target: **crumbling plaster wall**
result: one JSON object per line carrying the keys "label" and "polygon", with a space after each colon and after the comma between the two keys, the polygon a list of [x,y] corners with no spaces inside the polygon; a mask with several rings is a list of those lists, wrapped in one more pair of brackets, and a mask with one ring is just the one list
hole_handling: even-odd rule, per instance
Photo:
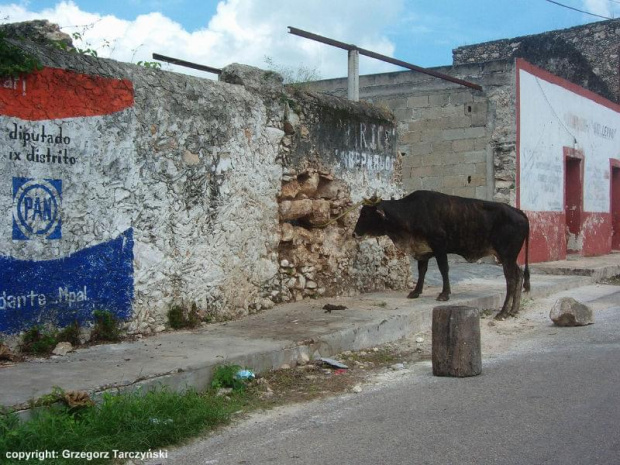
{"label": "crumbling plaster wall", "polygon": [[[129,333],[161,331],[171,304],[196,305],[203,317],[233,318],[270,307],[279,302],[308,297],[404,287],[408,278],[408,262],[385,241],[366,241],[359,246],[350,236],[357,209],[326,228],[314,230],[304,217],[284,221],[281,191],[288,182],[319,176],[329,192],[326,199],[311,191],[312,200],[328,200],[329,211],[321,210],[326,221],[363,198],[375,193],[385,197],[401,195],[394,126],[391,116],[364,105],[341,104],[339,100],[286,89],[275,74],[232,65],[221,82],[150,69],[60,51],[53,48],[20,42],[20,46],[39,57],[48,70],[61,76],[56,83],[65,86],[75,85],[77,76],[94,76],[124,83],[133,93],[133,104],[120,111],[102,115],[30,120],[7,114],[0,115],[3,133],[3,185],[8,186],[17,179],[51,179],[62,184],[62,237],[29,237],[19,241],[11,240],[11,227],[15,231],[16,196],[4,195],[0,200],[3,223],[0,257],[25,270],[46,263],[68,263],[74,255],[122,237],[124,248],[132,247],[129,263],[131,283],[126,292],[130,307],[120,315],[128,320]],[[69,152],[77,161],[74,166],[9,160],[7,154],[17,142],[8,135],[15,124],[30,132],[63,130],[73,140]],[[32,289],[3,289],[5,306],[16,314],[27,310],[35,320],[13,323],[9,331],[52,320],[67,311],[87,321],[95,308],[90,287],[75,302],[19,298],[19,291],[39,295],[35,284],[46,277],[38,275],[29,282]],[[22,88],[33,84],[33,76],[5,82],[3,99],[23,99]],[[79,284],[83,270],[62,269],[63,274]],[[286,255],[293,243],[308,251],[305,257]],[[32,151],[45,150],[45,143],[38,142]],[[388,270],[389,259],[397,266]]]}
{"label": "crumbling plaster wall", "polygon": [[284,301],[299,300],[305,296],[349,295],[364,291],[405,288],[409,277],[408,261],[386,237],[355,242],[351,237],[361,200],[376,195],[386,198],[400,197],[402,193],[401,182],[401,160],[396,151],[397,137],[393,115],[389,112],[365,103],[354,104],[345,100],[323,95],[289,89],[282,147],[284,172],[282,189],[279,197],[282,238],[280,248],[282,286],[279,298]]}

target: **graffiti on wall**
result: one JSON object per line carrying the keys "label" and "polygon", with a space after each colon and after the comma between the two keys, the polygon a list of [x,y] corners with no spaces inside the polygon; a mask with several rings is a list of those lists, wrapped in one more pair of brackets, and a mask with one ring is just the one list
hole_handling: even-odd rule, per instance
{"label": "graffiti on wall", "polygon": [[0,89],[0,171],[2,175],[0,197],[0,332],[15,333],[37,324],[50,323],[61,327],[76,321],[82,323],[92,320],[93,310],[108,310],[123,320],[131,317],[133,294],[133,231],[129,219],[119,220],[113,207],[114,193],[106,187],[114,182],[128,184],[128,171],[122,166],[116,171],[111,171],[109,162],[115,156],[131,153],[131,131],[118,131],[118,125],[131,126],[133,89],[130,81],[84,75],[64,70],[47,68],[26,77],[4,82]]}
{"label": "graffiti on wall", "polygon": [[361,122],[358,126],[347,124],[343,129],[344,146],[350,149],[341,150],[335,149],[336,156],[340,163],[341,168],[348,170],[360,169],[372,173],[382,173],[391,174],[394,170],[394,156],[393,151],[395,134],[392,128],[387,129],[382,125]]}
{"label": "graffiti on wall", "polygon": [[363,169],[369,172],[393,172],[394,166],[394,158],[388,155],[383,155],[360,152],[354,150],[344,151],[335,150],[337,155],[341,161],[341,166],[346,169]]}

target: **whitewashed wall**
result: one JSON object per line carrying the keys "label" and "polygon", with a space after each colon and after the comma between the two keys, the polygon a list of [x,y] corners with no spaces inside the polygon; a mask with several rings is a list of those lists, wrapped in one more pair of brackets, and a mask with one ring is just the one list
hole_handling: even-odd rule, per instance
{"label": "whitewashed wall", "polygon": [[[386,197],[400,193],[394,145],[381,147],[373,134],[362,129],[382,127],[394,139],[393,122],[355,104],[335,109],[339,122],[357,134],[342,140],[340,128],[324,121],[321,116],[335,101],[323,101],[317,96],[289,95],[282,85],[268,81],[272,73],[249,71],[266,90],[176,74],[31,46],[45,64],[45,79],[33,74],[20,83],[8,82],[0,90],[0,215],[0,333],[15,333],[36,324],[63,326],[75,320],[88,324],[95,310],[109,310],[128,322],[128,332],[149,332],[163,329],[171,305],[196,306],[203,317],[232,318],[272,306],[283,284],[279,256],[281,233],[278,199],[282,186],[283,170],[319,169],[343,182],[350,198],[357,199],[375,192]],[[123,88],[123,108],[92,113],[91,104],[104,106],[119,97],[103,85],[104,81]],[[296,143],[283,130],[289,114],[288,102],[296,105]],[[365,283],[372,282],[376,266],[354,271]],[[332,231],[331,240],[353,241],[347,231]],[[36,155],[46,156],[48,149],[67,159],[36,161]],[[353,261],[359,250],[353,242],[346,242]],[[370,251],[380,263],[385,248],[378,247]],[[293,145],[297,164],[285,161]],[[33,135],[59,135],[62,129],[61,142]],[[327,146],[321,145],[325,137],[333,141]],[[68,106],[66,115],[55,109]]]}
{"label": "whitewashed wall", "polygon": [[524,69],[519,69],[520,115],[519,119],[520,151],[520,207],[527,211],[560,212],[564,207],[564,146],[583,152],[584,158],[584,212],[609,212],[610,208],[610,158],[620,159],[620,114],[616,106],[593,100],[592,95],[578,91],[576,86],[561,85],[559,81],[551,82]]}

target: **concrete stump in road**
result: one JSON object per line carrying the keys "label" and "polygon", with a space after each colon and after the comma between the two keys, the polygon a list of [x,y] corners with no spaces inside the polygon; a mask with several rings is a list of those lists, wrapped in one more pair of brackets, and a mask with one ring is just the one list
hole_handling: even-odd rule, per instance
{"label": "concrete stump in road", "polygon": [[478,309],[465,306],[442,306],[433,308],[432,317],[432,359],[433,375],[438,376],[466,377],[479,375],[482,370],[480,324],[480,315]]}

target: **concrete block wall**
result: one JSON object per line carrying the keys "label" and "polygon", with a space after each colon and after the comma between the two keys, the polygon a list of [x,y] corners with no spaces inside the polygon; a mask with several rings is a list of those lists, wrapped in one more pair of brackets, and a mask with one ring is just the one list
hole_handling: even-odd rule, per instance
{"label": "concrete block wall", "polygon": [[450,194],[469,197],[486,198],[488,194],[487,178],[488,172],[488,150],[487,115],[488,103],[486,97],[475,95],[479,92],[468,89],[450,89],[430,94],[425,92],[406,98],[386,99],[382,101],[396,112],[404,115],[399,121],[400,144],[398,149],[403,158],[403,186],[406,192],[422,189],[433,190]]}
{"label": "concrete block wall", "polygon": [[[421,189],[426,189],[457,195],[493,200],[512,201],[515,196],[505,186],[514,187],[514,181],[505,179],[510,165],[514,168],[515,152],[501,153],[500,159],[496,161],[497,149],[511,143],[514,148],[516,133],[514,102],[514,64],[510,60],[477,65],[433,68],[438,71],[481,84],[483,92],[415,72],[387,73],[360,77],[360,98],[391,110],[397,119],[399,136],[398,151],[402,158],[402,179],[405,192]],[[312,83],[312,89],[336,95],[346,95],[346,79],[335,79]]]}

